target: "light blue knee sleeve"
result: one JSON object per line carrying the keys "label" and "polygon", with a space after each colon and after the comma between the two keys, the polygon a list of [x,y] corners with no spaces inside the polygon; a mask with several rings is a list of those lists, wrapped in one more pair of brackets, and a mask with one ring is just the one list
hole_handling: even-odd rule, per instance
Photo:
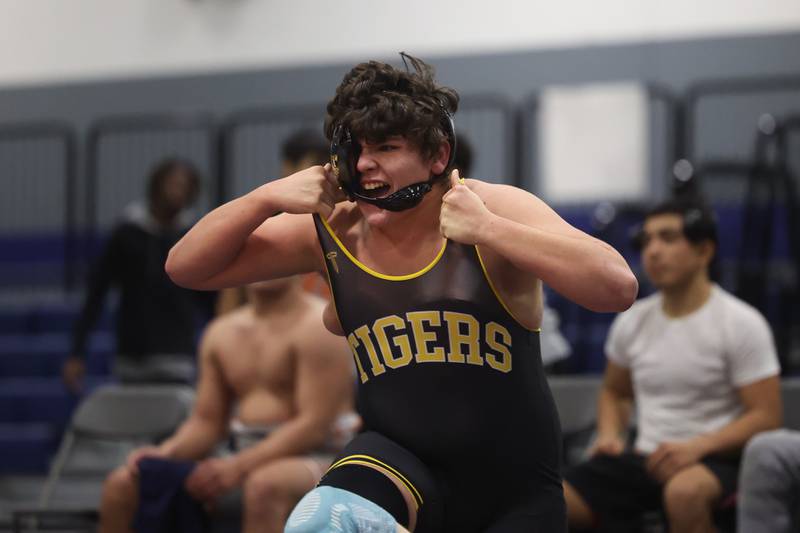
{"label": "light blue knee sleeve", "polygon": [[386,510],[361,496],[345,490],[328,486],[321,486],[305,495],[292,512],[285,526],[284,533],[396,533],[397,522]]}

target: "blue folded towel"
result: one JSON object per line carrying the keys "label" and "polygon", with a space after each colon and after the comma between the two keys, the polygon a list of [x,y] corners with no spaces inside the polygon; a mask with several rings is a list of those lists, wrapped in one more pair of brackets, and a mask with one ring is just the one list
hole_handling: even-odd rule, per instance
{"label": "blue folded towel", "polygon": [[207,533],[209,529],[209,520],[202,503],[191,497],[184,488],[184,482],[197,463],[191,461],[181,461],[157,458],[144,458],[139,461],[140,483],[139,487],[140,501],[134,520],[133,529],[138,533]]}

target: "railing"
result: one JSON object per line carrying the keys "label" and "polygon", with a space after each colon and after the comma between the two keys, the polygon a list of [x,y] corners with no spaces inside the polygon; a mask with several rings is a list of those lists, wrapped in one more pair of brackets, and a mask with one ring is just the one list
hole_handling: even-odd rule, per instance
{"label": "railing", "polygon": [[324,115],[324,105],[315,105],[246,109],[233,113],[223,122],[220,146],[220,169],[221,183],[219,199],[222,202],[250,191],[262,183],[280,177],[281,158],[280,149],[282,141],[295,130],[311,128],[321,132]]}
{"label": "railing", "polygon": [[471,146],[473,159],[471,177],[497,183],[519,185],[519,180],[515,160],[516,145],[516,110],[510,101],[498,95],[466,95],[460,100],[459,109],[454,118],[457,141],[467,143]]}
{"label": "railing", "polygon": [[[678,139],[678,156],[698,165],[709,159],[719,160],[730,159],[747,160],[751,154],[752,142],[760,117],[766,113],[778,118],[785,114],[792,114],[800,110],[800,77],[796,76],[709,80],[692,85],[681,99],[680,122],[681,135]],[[720,106],[717,119],[729,123],[726,127],[718,129],[729,136],[719,141],[726,145],[727,153],[702,153],[699,143],[701,137],[699,131],[704,121],[701,113],[703,106]],[[726,104],[725,100],[736,103],[732,107]],[[738,131],[743,133],[738,139],[734,136]]]}
{"label": "railing", "polygon": [[68,290],[75,283],[76,245],[76,188],[77,136],[71,124],[54,122],[21,123],[0,125],[0,170],[2,177],[3,192],[0,196],[0,232],[3,238],[12,240],[1,247],[0,265],[4,264],[0,285],[18,287],[33,285],[61,286]]}

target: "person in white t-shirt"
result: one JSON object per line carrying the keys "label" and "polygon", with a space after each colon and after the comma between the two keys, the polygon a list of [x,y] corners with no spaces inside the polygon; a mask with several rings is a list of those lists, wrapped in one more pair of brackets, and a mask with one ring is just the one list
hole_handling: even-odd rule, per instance
{"label": "person in white t-shirt", "polygon": [[[718,243],[714,215],[697,200],[670,200],[649,212],[638,238],[645,272],[659,292],[642,299],[614,320],[605,347],[608,361],[598,402],[597,438],[586,462],[566,470],[564,486],[570,526],[574,529],[591,528],[617,532],[640,529],[643,514],[662,509],[673,533],[713,532],[713,510],[735,493],[741,450],[755,433],[779,427],[782,418],[778,361],[771,332],[762,314],[710,281],[709,270]],[[635,402],[638,434],[632,449],[626,449],[624,435],[632,402]]]}

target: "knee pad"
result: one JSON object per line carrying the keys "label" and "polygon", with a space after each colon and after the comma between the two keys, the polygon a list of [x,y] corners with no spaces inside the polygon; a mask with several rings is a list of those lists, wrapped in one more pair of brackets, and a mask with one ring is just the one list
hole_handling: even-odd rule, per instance
{"label": "knee pad", "polygon": [[321,486],[306,494],[290,514],[283,533],[396,533],[397,523],[389,513],[376,504],[354,493],[334,487]]}
{"label": "knee pad", "polygon": [[364,465],[373,464],[391,473],[393,479],[406,487],[413,497],[416,509],[416,533],[437,533],[443,530],[444,504],[439,492],[436,479],[426,465],[416,456],[390,439],[376,432],[368,431],[360,434],[354,438],[320,481],[319,486],[332,486],[364,496],[392,515],[396,522],[408,528],[408,508],[398,488],[387,476]]}

